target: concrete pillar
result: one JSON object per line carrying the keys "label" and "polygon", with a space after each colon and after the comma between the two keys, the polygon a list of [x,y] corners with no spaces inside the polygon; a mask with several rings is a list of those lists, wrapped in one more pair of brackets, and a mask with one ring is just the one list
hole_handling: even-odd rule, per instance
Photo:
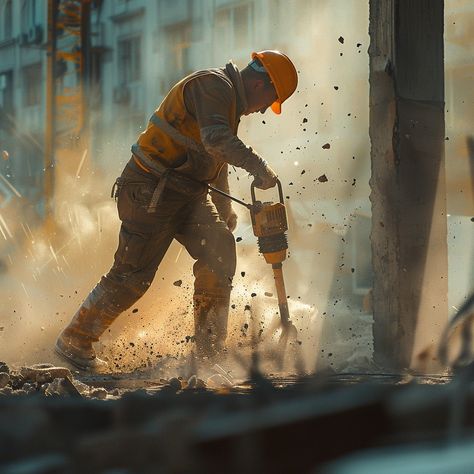
{"label": "concrete pillar", "polygon": [[[370,0],[370,129],[372,170],[371,183],[371,196],[373,221],[371,234],[374,276],[373,299],[375,361],[387,369],[397,370],[411,366],[427,346],[434,345],[447,319],[447,233],[444,152],[445,129],[444,120],[444,49],[443,45],[444,11],[444,0]],[[434,363],[433,350],[425,358]]]}

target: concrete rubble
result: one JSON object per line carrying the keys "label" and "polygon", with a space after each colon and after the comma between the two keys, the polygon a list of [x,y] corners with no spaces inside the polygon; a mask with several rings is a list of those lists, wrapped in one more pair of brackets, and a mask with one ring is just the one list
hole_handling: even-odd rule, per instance
{"label": "concrete rubble", "polygon": [[[37,364],[32,366],[15,369],[9,368],[4,362],[0,362],[0,396],[10,395],[14,396],[25,395],[42,395],[46,397],[68,397],[104,400],[118,398],[126,392],[134,389],[137,383],[143,383],[138,372],[129,384],[121,382],[120,377],[107,374],[103,376],[81,377],[72,373],[69,368],[52,366],[52,364]],[[175,393],[184,390],[218,389],[224,387],[232,387],[230,376],[221,369],[222,373],[216,373],[212,375],[205,381],[192,374],[187,380],[182,377],[174,377],[167,379],[162,378],[146,385],[151,385],[150,390],[154,389],[169,393]],[[109,390],[101,386],[96,386],[103,381],[108,381]],[[80,379],[91,380],[90,384],[85,383]],[[114,387],[112,385],[122,385],[122,388]]]}
{"label": "concrete rubble", "polygon": [[106,388],[99,386],[100,379],[85,378],[89,383],[82,382],[66,368],[43,365],[13,369],[1,364],[0,429],[0,472],[44,473],[77,472],[165,473],[170,472],[236,473],[323,472],[333,461],[368,448],[446,441],[455,442],[471,432],[474,426],[474,393],[470,383],[473,370],[469,368],[451,381],[449,377],[418,378],[412,375],[357,374],[296,377],[290,383],[266,378],[255,372],[244,390],[224,373],[215,375],[204,381],[195,376],[164,379],[157,386],[130,390],[105,384]]}

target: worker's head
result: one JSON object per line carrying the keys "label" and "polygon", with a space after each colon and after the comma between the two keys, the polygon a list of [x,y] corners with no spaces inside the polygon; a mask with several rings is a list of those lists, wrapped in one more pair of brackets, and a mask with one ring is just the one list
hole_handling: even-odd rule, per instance
{"label": "worker's head", "polygon": [[276,114],[281,114],[281,105],[287,98],[291,96],[296,89],[298,80],[295,67],[289,58],[284,54],[278,51],[266,50],[252,54],[252,60],[246,68],[242,70],[242,76],[246,93],[248,106],[246,114],[257,112],[264,113],[270,105],[272,109]]}

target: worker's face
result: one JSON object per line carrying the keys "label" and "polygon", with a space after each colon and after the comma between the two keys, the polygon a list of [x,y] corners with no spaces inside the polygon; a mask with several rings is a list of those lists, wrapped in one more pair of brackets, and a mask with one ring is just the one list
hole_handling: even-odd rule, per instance
{"label": "worker's face", "polygon": [[253,81],[252,81],[246,89],[247,97],[247,109],[244,115],[248,115],[252,113],[259,112],[263,114],[277,98],[277,94],[272,84],[267,84],[262,80],[258,79]]}

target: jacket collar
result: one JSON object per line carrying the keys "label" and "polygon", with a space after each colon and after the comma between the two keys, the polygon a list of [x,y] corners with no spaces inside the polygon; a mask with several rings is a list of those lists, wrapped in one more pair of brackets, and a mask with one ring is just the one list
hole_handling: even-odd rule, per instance
{"label": "jacket collar", "polygon": [[225,71],[231,80],[237,92],[237,113],[239,117],[244,114],[248,107],[246,95],[245,90],[240,72],[237,67],[234,63],[230,61],[225,67]]}

